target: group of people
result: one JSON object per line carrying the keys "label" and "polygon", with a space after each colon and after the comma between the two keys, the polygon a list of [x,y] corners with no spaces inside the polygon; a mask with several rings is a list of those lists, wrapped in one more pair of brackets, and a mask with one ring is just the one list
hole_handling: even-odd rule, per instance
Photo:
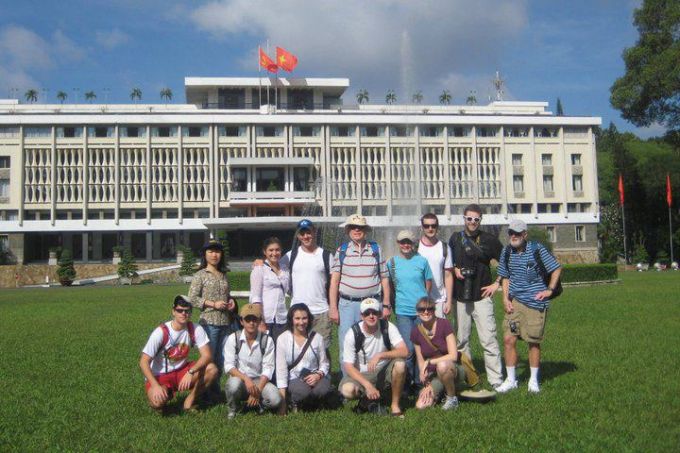
{"label": "group of people", "polygon": [[[510,221],[508,245],[504,247],[496,236],[481,230],[482,208],[473,203],[464,209],[464,230],[454,233],[446,243],[438,238],[438,217],[432,213],[422,216],[420,239],[407,229],[396,236],[399,253],[388,260],[377,243],[368,239],[370,228],[366,218],[356,213],[344,223],[348,239],[332,254],[317,245],[317,227],[308,219],[298,222],[293,249],[284,254],[280,240],[271,237],[263,243],[263,259],[255,261],[251,275],[250,300],[239,309],[230,294],[221,242],[212,240],[202,248],[200,270],[195,274],[188,296],[177,296],[173,303],[172,320],[156,327],[141,354],[140,365],[145,378],[149,404],[160,412],[176,391],[191,390],[184,402],[184,410],[195,410],[197,395],[214,399],[221,398],[220,374],[228,375],[224,389],[230,419],[245,408],[285,412],[322,403],[335,393],[330,380],[332,325],[338,324],[339,360],[343,376],[337,389],[345,400],[358,399],[357,412],[383,410],[380,401],[388,402],[390,415],[404,417],[400,401],[403,390],[415,392],[417,409],[429,408],[441,400],[444,411],[458,407],[457,393],[471,383],[470,336],[473,321],[483,350],[487,380],[496,393],[504,393],[516,389],[517,338],[528,342],[530,371],[528,392],[539,392],[540,347],[550,300],[559,293],[560,264],[542,244],[527,240],[527,224],[517,219]],[[492,296],[501,287],[503,292],[503,323],[506,377],[503,381]],[[201,355],[197,361],[188,361],[189,348],[196,347]],[[193,308],[201,312],[198,326],[189,321]],[[491,261],[497,261],[497,279],[492,279]],[[455,317],[456,333],[446,315]],[[290,295],[290,309],[286,305],[286,295]]]}

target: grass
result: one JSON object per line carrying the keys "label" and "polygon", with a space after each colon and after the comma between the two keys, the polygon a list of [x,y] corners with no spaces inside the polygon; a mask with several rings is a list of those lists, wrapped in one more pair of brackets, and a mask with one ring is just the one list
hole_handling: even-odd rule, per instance
{"label": "grass", "polygon": [[[676,451],[680,442],[680,372],[678,356],[680,349],[680,273],[648,273],[622,273],[622,284],[581,288],[567,288],[550,310],[542,367],[542,393],[536,396],[527,394],[526,348],[521,346],[520,389],[484,405],[464,402],[457,411],[444,413],[438,407],[420,413],[407,405],[406,420],[353,415],[349,406],[336,411],[292,414],[286,417],[246,415],[227,423],[225,405],[213,407],[195,415],[159,417],[147,408],[143,390],[143,381],[137,365],[139,353],[152,329],[169,315],[172,296],[187,289],[183,286],[98,287],[13,290],[0,291],[0,383],[0,451],[78,450],[303,450],[485,450],[643,450]],[[474,353],[481,368],[481,356],[478,346]],[[496,314],[501,319],[500,302]]]}

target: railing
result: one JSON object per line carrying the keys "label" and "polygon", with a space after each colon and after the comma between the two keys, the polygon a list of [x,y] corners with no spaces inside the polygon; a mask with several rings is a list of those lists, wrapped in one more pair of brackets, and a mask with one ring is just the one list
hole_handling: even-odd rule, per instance
{"label": "railing", "polygon": [[[279,102],[277,109],[282,110],[300,110],[304,111],[323,110],[336,110],[343,107],[343,105],[334,103],[295,103]],[[259,110],[261,106],[265,106],[270,105],[275,106],[275,103],[264,103],[260,104],[256,103],[228,104],[219,102],[215,103],[205,102],[201,104],[201,109],[214,109],[237,110]]]}

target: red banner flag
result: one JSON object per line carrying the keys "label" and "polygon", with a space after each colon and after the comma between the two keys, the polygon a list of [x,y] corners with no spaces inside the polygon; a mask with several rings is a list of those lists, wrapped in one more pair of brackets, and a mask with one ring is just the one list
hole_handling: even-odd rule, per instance
{"label": "red banner flag", "polygon": [[667,187],[666,195],[668,207],[670,208],[672,204],[672,193],[670,179],[668,172],[667,175],[667,181],[666,179]]}
{"label": "red banner flag", "polygon": [[259,60],[260,66],[270,72],[274,73],[278,73],[278,68],[275,62],[259,47]]}
{"label": "red banner flag", "polygon": [[620,205],[623,206],[624,204],[624,190],[623,179],[621,174],[619,174],[618,186]]}
{"label": "red banner flag", "polygon": [[283,48],[277,47],[276,49],[277,61],[277,65],[282,69],[290,73],[296,66],[298,62],[297,57]]}

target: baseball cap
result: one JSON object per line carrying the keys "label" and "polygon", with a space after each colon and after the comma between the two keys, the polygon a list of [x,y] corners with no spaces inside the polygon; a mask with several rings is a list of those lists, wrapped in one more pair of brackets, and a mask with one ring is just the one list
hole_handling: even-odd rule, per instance
{"label": "baseball cap", "polygon": [[262,310],[260,304],[246,304],[241,307],[240,314],[241,318],[245,318],[248,316],[254,316],[261,319],[262,317]]}
{"label": "baseball cap", "polygon": [[373,310],[379,312],[381,312],[381,305],[379,301],[374,298],[366,298],[361,302],[360,306],[360,310],[361,314],[363,314],[367,311],[369,310]]}
{"label": "baseball cap", "polygon": [[508,229],[519,233],[519,232],[523,232],[527,230],[527,225],[523,220],[517,219],[512,219],[509,224]]}
{"label": "baseball cap", "polygon": [[192,307],[189,297],[188,297],[184,295],[176,295],[173,302],[173,308],[180,306],[188,307]]}
{"label": "baseball cap", "polygon": [[416,239],[415,234],[409,230],[402,230],[398,233],[397,238],[397,242],[400,242],[404,240],[408,240],[412,242],[413,243],[415,243]]}
{"label": "baseball cap", "polygon": [[297,225],[297,231],[307,230],[311,230],[315,228],[315,227],[312,221],[308,219],[304,219],[300,221],[299,221]]}
{"label": "baseball cap", "polygon": [[205,243],[201,249],[201,253],[203,253],[207,250],[216,250],[223,251],[223,246],[221,242],[215,239],[210,239],[209,241]]}

